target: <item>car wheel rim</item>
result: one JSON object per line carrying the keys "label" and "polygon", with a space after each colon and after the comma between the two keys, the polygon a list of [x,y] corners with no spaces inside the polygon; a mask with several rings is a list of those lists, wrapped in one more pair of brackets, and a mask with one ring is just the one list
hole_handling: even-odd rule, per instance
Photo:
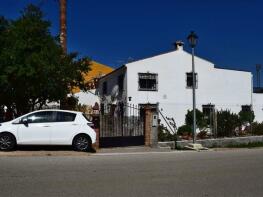
{"label": "car wheel rim", "polygon": [[80,150],[86,150],[88,148],[89,144],[88,139],[84,137],[79,137],[76,142],[77,149]]}
{"label": "car wheel rim", "polygon": [[0,138],[0,148],[1,150],[5,150],[11,148],[12,144],[12,139],[8,136],[3,136],[1,137]]}

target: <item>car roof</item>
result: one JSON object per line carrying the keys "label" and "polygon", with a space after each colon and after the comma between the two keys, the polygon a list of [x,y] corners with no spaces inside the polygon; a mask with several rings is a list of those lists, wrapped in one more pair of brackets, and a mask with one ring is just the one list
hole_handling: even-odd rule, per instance
{"label": "car roof", "polygon": [[63,112],[76,113],[84,113],[79,111],[68,110],[54,109],[43,109],[41,110],[36,110],[31,112],[31,113],[34,112],[48,111],[52,111]]}

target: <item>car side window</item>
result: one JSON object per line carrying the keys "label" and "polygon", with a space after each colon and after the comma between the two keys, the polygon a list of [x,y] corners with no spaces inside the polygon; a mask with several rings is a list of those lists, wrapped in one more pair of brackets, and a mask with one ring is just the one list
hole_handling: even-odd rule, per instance
{"label": "car side window", "polygon": [[28,121],[28,123],[42,123],[55,122],[55,113],[51,111],[45,111],[41,112],[37,112],[29,115],[23,118],[23,119],[27,119]]}
{"label": "car side window", "polygon": [[57,116],[56,121],[59,122],[73,122],[75,119],[76,115],[75,113],[65,112],[57,112]]}

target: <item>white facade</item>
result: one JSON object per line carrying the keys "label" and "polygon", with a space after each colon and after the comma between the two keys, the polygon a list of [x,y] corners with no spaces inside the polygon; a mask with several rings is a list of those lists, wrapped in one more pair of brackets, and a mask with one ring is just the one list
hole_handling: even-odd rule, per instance
{"label": "white facade", "polygon": [[262,122],[263,120],[263,93],[253,93],[253,108],[255,115],[255,121],[260,122]]}
{"label": "white facade", "polygon": [[94,106],[96,102],[97,103],[100,103],[100,99],[99,98],[97,94],[96,96],[96,89],[92,89],[86,92],[82,91],[81,91],[77,93],[74,94],[74,96],[78,98],[78,103],[82,104],[82,105],[84,104],[90,106]]}
{"label": "white facade", "polygon": [[[101,79],[99,89],[100,95],[105,97],[104,102],[112,103],[109,98],[113,91],[113,87],[118,86],[117,77],[121,74],[125,75],[124,85],[124,89],[121,96],[118,96],[118,101],[123,102],[128,102],[134,104],[144,104],[148,103],[153,104],[158,104],[159,108],[165,116],[174,118],[177,126],[183,125],[185,121],[185,115],[187,111],[192,109],[192,89],[187,86],[186,73],[192,72],[192,55],[182,49],[184,48],[178,45],[177,50],[127,64],[118,70],[118,72],[113,72]],[[228,109],[236,113],[240,111],[242,105],[253,105],[253,91],[252,76],[251,72],[222,69],[216,68],[213,63],[198,57],[195,57],[195,67],[197,75],[196,104],[198,109],[202,111],[202,106],[205,105],[210,104],[214,105],[216,110]],[[157,91],[139,91],[139,73],[148,73],[157,74]],[[263,110],[254,109],[256,117],[260,117],[261,121],[263,120]],[[102,91],[102,84],[107,81],[107,93]],[[256,98],[256,102],[263,103],[262,100]]]}

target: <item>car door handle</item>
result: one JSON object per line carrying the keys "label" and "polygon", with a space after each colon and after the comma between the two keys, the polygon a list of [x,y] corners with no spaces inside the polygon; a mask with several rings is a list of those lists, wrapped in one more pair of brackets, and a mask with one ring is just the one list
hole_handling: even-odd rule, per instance
{"label": "car door handle", "polygon": [[42,127],[49,127],[51,126],[45,125]]}
{"label": "car door handle", "polygon": [[71,125],[77,126],[79,124],[73,124]]}

